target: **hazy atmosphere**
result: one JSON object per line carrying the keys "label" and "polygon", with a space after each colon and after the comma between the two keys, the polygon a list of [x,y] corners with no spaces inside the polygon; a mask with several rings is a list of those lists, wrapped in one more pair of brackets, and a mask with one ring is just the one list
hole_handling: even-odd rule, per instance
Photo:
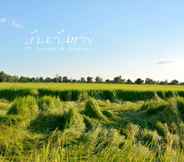
{"label": "hazy atmosphere", "polygon": [[77,78],[88,75],[95,76],[99,75],[105,78],[120,75],[126,78],[130,78],[134,79],[138,77],[144,78],[149,77],[160,80],[170,79],[168,80],[177,79],[184,82],[184,77],[182,74],[183,69],[184,53],[184,32],[183,34],[184,23],[183,19],[184,15],[184,1],[180,0],[173,1],[169,0],[126,0],[108,1],[102,0],[86,1],[82,0],[76,1],[72,0],[66,1],[54,0],[56,1],[39,1],[35,0],[27,1],[20,0],[14,1],[7,0],[0,2],[0,69],[9,73],[13,74],[33,76],[54,76],[58,74]]}

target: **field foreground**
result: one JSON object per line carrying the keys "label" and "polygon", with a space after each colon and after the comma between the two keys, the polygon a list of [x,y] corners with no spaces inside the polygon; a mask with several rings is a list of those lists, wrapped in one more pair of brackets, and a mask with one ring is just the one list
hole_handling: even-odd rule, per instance
{"label": "field foreground", "polygon": [[[83,85],[73,84],[40,84],[9,84],[5,83],[0,85],[0,162],[13,161],[28,162],[60,162],[64,161],[69,162],[108,162],[177,162],[184,162],[184,99],[182,96],[183,88],[176,86],[140,86],[136,85],[132,86],[124,85],[103,85],[109,86],[109,90],[105,88],[100,84],[87,84]],[[101,85],[101,90],[93,87]],[[86,90],[84,87],[90,86]]]}

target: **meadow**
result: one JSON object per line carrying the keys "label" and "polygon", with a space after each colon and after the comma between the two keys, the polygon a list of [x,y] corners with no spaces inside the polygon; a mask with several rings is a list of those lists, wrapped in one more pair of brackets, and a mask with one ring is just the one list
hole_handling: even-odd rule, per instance
{"label": "meadow", "polygon": [[152,85],[120,84],[107,84],[85,83],[87,84],[81,83],[27,83],[0,83],[0,98],[4,98],[9,100],[13,100],[17,97],[28,95],[33,95],[42,97],[46,95],[59,97],[62,101],[75,101],[79,100],[81,96],[90,96],[97,99],[114,101],[115,100],[130,101],[134,101],[145,100],[153,98],[157,96],[164,98],[175,96],[180,96],[184,97],[184,86],[178,85]]}
{"label": "meadow", "polygon": [[69,83],[65,84],[48,83],[0,83],[0,162],[6,162],[10,161],[21,162],[60,162],[64,161],[69,162],[131,162],[184,162],[184,88],[181,86],[140,85],[108,84],[73,84]]}
{"label": "meadow", "polygon": [[125,84],[101,83],[59,83],[0,83],[0,90],[5,89],[40,89],[59,90],[101,90],[116,90],[135,91],[184,91],[184,86],[180,85],[148,85],[140,84],[142,85],[130,84]]}

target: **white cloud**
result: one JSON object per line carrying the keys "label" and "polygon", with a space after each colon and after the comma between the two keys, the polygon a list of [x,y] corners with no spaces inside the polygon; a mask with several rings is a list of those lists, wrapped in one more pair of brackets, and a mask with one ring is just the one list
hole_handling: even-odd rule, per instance
{"label": "white cloud", "polygon": [[32,35],[37,33],[40,32],[36,29],[33,31],[29,33],[32,34]]}
{"label": "white cloud", "polygon": [[7,21],[8,20],[4,17],[3,17],[1,18],[0,19],[0,23],[6,23]]}
{"label": "white cloud", "polygon": [[13,27],[17,29],[24,29],[24,26],[23,25],[16,22],[17,21],[12,20],[11,24],[12,26]]}
{"label": "white cloud", "polygon": [[173,60],[158,60],[160,61],[157,62],[155,63],[160,65],[163,64],[171,64],[176,62]]}
{"label": "white cloud", "polygon": [[63,28],[62,30],[57,32],[57,34],[61,34],[65,32],[65,30]]}

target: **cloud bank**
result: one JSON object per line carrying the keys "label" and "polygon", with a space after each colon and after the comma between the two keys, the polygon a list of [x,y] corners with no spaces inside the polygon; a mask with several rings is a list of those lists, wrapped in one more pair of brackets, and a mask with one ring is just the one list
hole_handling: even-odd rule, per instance
{"label": "cloud bank", "polygon": [[159,65],[170,64],[175,63],[175,61],[173,60],[160,60],[155,63]]}

